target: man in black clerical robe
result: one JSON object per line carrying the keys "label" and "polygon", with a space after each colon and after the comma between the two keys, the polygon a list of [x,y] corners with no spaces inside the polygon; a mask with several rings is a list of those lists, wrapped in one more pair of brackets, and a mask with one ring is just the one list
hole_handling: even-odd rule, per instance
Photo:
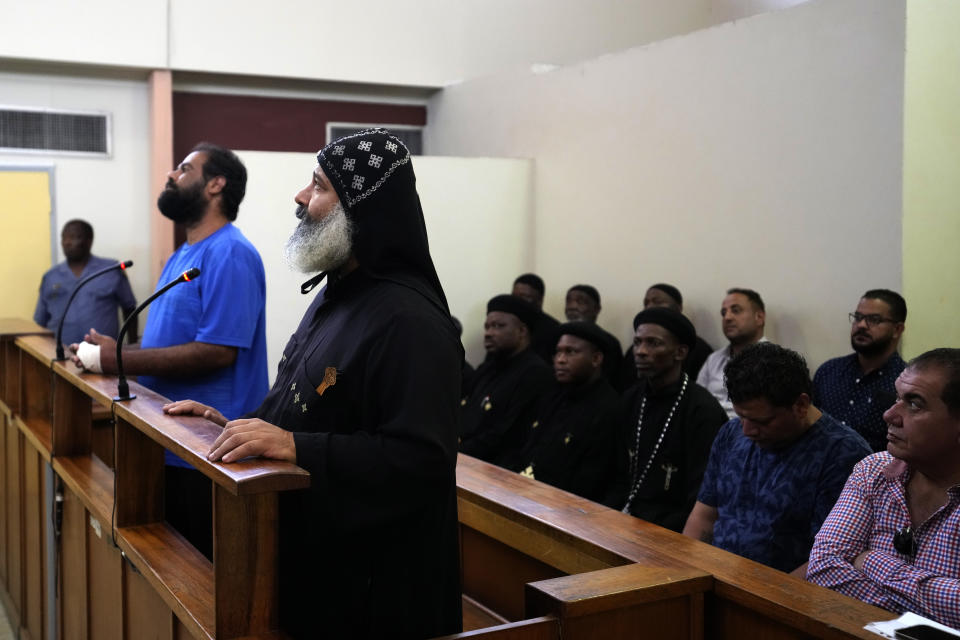
{"label": "man in black clerical robe", "polygon": [[617,449],[615,482],[605,502],[609,506],[675,531],[681,531],[699,490],[713,441],[721,426],[727,422],[727,415],[715,398],[683,371],[683,362],[696,340],[695,329],[686,317],[672,309],[652,307],[640,312],[635,318],[634,356],[639,383],[627,391],[623,398]]}
{"label": "man in black clerical robe", "polygon": [[551,392],[541,402],[534,421],[527,427],[527,441],[517,460],[508,466],[527,476],[589,499],[600,502],[608,488],[614,463],[617,421],[620,399],[603,374],[605,336],[595,324],[572,322],[560,326],[554,361],[555,383]]}
{"label": "man in black clerical robe", "polygon": [[488,357],[474,374],[472,384],[461,399],[461,425],[460,452],[502,466],[514,459],[523,444],[524,426],[532,423],[538,402],[549,388],[553,378],[550,368],[530,348],[530,328],[540,313],[536,308],[518,297],[504,294],[496,296],[488,302],[484,331],[484,344]]}
{"label": "man in black clerical robe", "polygon": [[[681,313],[683,312],[683,296],[677,288],[669,284],[657,283],[649,287],[645,294],[642,308],[659,307],[669,308]],[[690,351],[684,361],[683,371],[689,374],[694,381],[698,374],[705,361],[713,351],[713,347],[697,335],[694,347]],[[616,388],[621,391],[630,388],[638,382],[632,344],[623,353],[620,372]]]}
{"label": "man in black clerical robe", "polygon": [[[462,624],[458,553],[455,471],[462,349],[431,259],[409,151],[399,139],[380,128],[343,137],[321,149],[310,183],[295,196],[300,224],[287,244],[287,260],[301,271],[321,272],[302,286],[305,294],[326,276],[326,286],[317,294],[283,352],[275,383],[261,406],[245,419],[231,421],[214,444],[209,459],[230,462],[253,454],[294,462],[311,473],[310,489],[280,494],[279,551],[280,626],[295,638],[425,638],[459,632]],[[168,413],[196,413],[223,424],[223,417],[188,400],[167,406]]]}
{"label": "man in black clerical robe", "polygon": [[536,307],[541,312],[531,328],[531,343],[530,348],[542,358],[548,365],[552,366],[554,353],[559,335],[557,331],[560,325],[558,321],[543,310],[543,304],[545,292],[545,283],[537,274],[527,273],[517,277],[513,283],[512,295],[519,297]]}

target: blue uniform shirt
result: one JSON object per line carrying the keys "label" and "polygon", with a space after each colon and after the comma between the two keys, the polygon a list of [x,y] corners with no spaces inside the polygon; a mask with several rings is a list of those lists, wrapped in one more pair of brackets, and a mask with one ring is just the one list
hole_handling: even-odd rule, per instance
{"label": "blue uniform shirt", "polygon": [[[93,327],[101,334],[116,338],[119,328],[117,308],[128,312],[135,308],[136,302],[126,275],[121,269],[97,277],[83,287],[72,302],[63,326],[62,340],[66,344],[81,342],[85,334]],[[36,323],[56,332],[67,302],[79,282],[95,272],[115,264],[116,260],[91,256],[79,277],[75,276],[66,262],[59,263],[46,272],[42,278],[34,318]]]}
{"label": "blue uniform shirt", "polygon": [[715,439],[697,501],[719,510],[713,533],[713,545],[785,572],[792,571],[807,561],[815,535],[837,500],[854,465],[871,453],[866,441],[851,429],[824,413],[798,440],[783,449],[775,450],[762,449],[743,435],[740,418],[735,418],[724,425]]}
{"label": "blue uniform shirt", "polygon": [[265,326],[265,274],[259,254],[250,242],[230,223],[209,236],[193,245],[185,243],[172,255],[165,265],[158,284],[158,289],[193,266],[199,268],[201,273],[195,280],[175,286],[152,303],[141,343],[142,348],[164,347],[193,342],[200,342],[237,347],[237,357],[234,365],[196,376],[172,378],[139,375],[139,383],[173,400],[192,399],[215,408],[230,420],[257,408],[268,390]]}

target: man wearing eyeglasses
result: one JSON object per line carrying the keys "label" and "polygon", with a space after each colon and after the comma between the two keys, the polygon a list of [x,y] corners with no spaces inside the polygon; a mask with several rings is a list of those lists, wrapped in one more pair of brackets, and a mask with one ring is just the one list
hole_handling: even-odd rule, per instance
{"label": "man wearing eyeglasses", "polygon": [[883,415],[888,425],[888,451],[874,454],[857,463],[838,501],[815,538],[809,560],[807,580],[896,613],[911,611],[960,630],[960,477],[960,349],[935,349],[914,358],[896,380],[897,400]]}
{"label": "man wearing eyeglasses", "polygon": [[894,382],[906,365],[898,353],[900,338],[904,330],[907,311],[905,300],[898,293],[885,289],[873,289],[863,294],[854,313],[849,314],[851,322],[851,343],[854,353],[827,361],[817,371],[814,377],[814,403],[824,411],[861,434],[875,452],[887,450],[887,431],[882,412],[893,403],[895,396]]}

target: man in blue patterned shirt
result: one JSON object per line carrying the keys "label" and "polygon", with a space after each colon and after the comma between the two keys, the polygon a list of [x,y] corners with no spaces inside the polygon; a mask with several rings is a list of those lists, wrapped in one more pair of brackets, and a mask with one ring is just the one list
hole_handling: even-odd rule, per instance
{"label": "man in blue patterned shirt", "polygon": [[894,382],[906,365],[897,351],[905,325],[907,310],[905,300],[897,293],[883,288],[864,292],[855,312],[850,314],[852,354],[827,361],[817,371],[814,377],[814,402],[823,410],[861,434],[875,452],[885,451],[887,444],[887,427],[882,414],[893,403],[896,396]]}
{"label": "man in blue patterned shirt", "polygon": [[725,369],[725,383],[737,417],[722,427],[714,442],[698,498],[682,533],[780,570],[803,576],[814,536],[835,503],[853,466],[871,452],[864,438],[816,408],[811,401],[811,384],[807,366],[800,354],[766,341],[750,346],[733,358]]}

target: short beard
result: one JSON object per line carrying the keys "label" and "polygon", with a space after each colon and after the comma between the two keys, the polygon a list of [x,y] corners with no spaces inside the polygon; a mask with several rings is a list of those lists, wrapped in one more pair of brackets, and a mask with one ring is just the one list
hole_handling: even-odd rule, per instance
{"label": "short beard", "polygon": [[877,356],[885,352],[892,342],[892,338],[874,340],[873,342],[865,345],[858,345],[851,336],[851,346],[855,352],[865,357],[870,357]]}
{"label": "short beard", "polygon": [[185,224],[188,228],[203,218],[208,203],[203,190],[205,185],[199,182],[191,188],[185,189],[178,189],[171,180],[158,198],[157,205],[162,214],[176,223]]}
{"label": "short beard", "polygon": [[344,264],[349,259],[352,249],[352,223],[347,217],[342,205],[338,202],[330,213],[320,221],[314,221],[308,214],[303,217],[285,244],[284,252],[287,263],[294,270],[305,273],[326,272],[335,270]]}

